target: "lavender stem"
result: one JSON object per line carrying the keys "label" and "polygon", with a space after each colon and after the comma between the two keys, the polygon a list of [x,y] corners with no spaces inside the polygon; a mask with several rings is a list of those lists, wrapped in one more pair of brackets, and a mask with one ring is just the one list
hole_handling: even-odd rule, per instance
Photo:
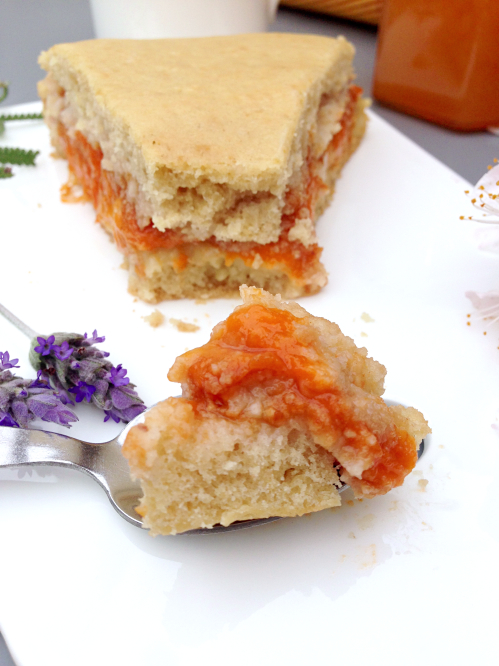
{"label": "lavender stem", "polygon": [[32,339],[36,337],[37,333],[18,318],[11,312],[7,308],[0,304],[0,313],[23,333],[29,338]]}

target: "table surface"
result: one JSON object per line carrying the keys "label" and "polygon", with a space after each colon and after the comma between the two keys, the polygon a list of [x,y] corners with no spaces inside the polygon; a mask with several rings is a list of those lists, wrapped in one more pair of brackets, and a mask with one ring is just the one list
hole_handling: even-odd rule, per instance
{"label": "table surface", "polygon": [[[55,43],[93,38],[93,31],[88,0],[26,0],[21,4],[16,0],[2,0],[0,7],[0,78],[11,82],[8,105],[36,100],[36,82],[42,77],[36,61],[40,51],[49,47]],[[396,128],[452,169],[471,182],[476,182],[499,152],[499,138],[487,132],[467,133],[457,133],[405,115],[383,107],[373,101],[373,109]],[[357,81],[369,95],[372,85],[377,33],[373,27],[309,13],[280,9],[271,30],[282,32],[313,33],[331,36],[342,34],[354,44],[357,50],[356,61]],[[0,634],[0,666],[12,666],[13,662]]]}

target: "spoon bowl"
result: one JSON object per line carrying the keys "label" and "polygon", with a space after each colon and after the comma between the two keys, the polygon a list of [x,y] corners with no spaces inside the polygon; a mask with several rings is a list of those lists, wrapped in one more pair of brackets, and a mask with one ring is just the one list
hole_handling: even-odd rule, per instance
{"label": "spoon bowl", "polygon": [[[110,441],[102,443],[89,443],[61,434],[46,431],[5,427],[0,427],[0,468],[44,465],[71,468],[90,475],[105,491],[113,507],[121,517],[137,527],[143,528],[142,517],[135,511],[143,494],[139,482],[132,479],[128,463],[121,450],[129,430],[134,426],[143,422],[148,409],[126,425],[119,435]],[[241,521],[226,527],[218,525],[210,529],[201,529],[191,530],[183,534],[208,534],[231,531],[251,527],[278,520],[277,516],[265,519]]]}
{"label": "spoon bowl", "polygon": [[[122,452],[122,447],[130,428],[144,421],[147,409],[126,425],[119,435],[110,441],[102,443],[89,443],[61,434],[46,431],[5,427],[0,427],[0,468],[46,465],[71,468],[90,475],[105,491],[113,507],[121,517],[137,527],[143,528],[142,517],[135,511],[143,494],[139,482],[132,479],[127,461]],[[236,522],[228,526],[217,525],[210,529],[195,529],[182,533],[186,535],[222,533],[253,527],[278,520],[278,516],[262,519],[248,520]],[[418,459],[424,451],[424,440],[419,447]],[[339,489],[340,493],[350,487],[345,484]]]}

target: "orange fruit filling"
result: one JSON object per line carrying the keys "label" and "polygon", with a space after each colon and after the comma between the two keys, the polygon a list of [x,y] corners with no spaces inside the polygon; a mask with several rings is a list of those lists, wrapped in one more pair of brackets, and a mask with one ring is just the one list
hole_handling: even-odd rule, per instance
{"label": "orange fruit filling", "polygon": [[[182,383],[183,393],[199,412],[213,411],[230,419],[259,419],[273,426],[286,425],[291,419],[302,421],[319,442],[339,460],[369,460],[369,466],[362,474],[361,482],[352,477],[349,483],[364,494],[381,494],[402,483],[407,473],[413,469],[417,459],[417,452],[414,438],[391,423],[390,417],[382,429],[375,432],[355,415],[350,396],[339,387],[327,363],[316,352],[302,320],[287,311],[253,304],[238,309],[214,329],[210,340],[206,345],[188,352],[178,358],[167,376],[172,381]],[[381,398],[372,395],[373,400],[385,406]]]}
{"label": "orange fruit filling", "polygon": [[[301,192],[289,190],[286,196],[287,210],[291,209],[290,213],[283,215],[279,240],[265,245],[248,242],[222,242],[213,238],[203,241],[187,240],[181,231],[171,230],[160,231],[153,226],[152,220],[144,227],[139,226],[135,206],[126,197],[127,184],[125,178],[102,168],[103,155],[99,146],[92,146],[78,130],[71,137],[63,124],[59,122],[58,133],[64,147],[70,171],[70,183],[62,188],[62,199],[70,203],[76,200],[71,193],[72,180],[82,186],[83,198],[92,203],[97,213],[96,219],[113,237],[119,249],[124,253],[174,249],[178,250],[175,268],[179,273],[187,267],[189,260],[189,250],[200,244],[214,247],[224,252],[226,266],[230,265],[239,257],[247,266],[252,266],[256,259],[268,268],[278,266],[294,280],[302,280],[318,267],[322,249],[316,244],[305,247],[301,242],[288,240],[289,229],[294,225],[299,213],[305,209],[309,211],[311,219],[315,220],[315,206],[320,194],[328,188],[314,172],[323,157],[319,160],[309,157],[307,161],[307,179]],[[341,122],[342,128],[333,138],[325,153],[332,151],[336,160],[349,145],[356,104],[362,90],[356,86],[351,86],[347,105]]]}

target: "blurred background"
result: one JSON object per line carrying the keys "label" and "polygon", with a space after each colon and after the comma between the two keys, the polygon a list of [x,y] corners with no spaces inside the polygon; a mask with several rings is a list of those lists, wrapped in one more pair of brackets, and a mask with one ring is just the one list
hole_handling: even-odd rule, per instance
{"label": "blurred background", "polygon": [[[36,83],[43,76],[37,64],[39,52],[57,43],[94,38],[94,30],[89,0],[2,0],[0,4],[0,79],[11,82],[7,105],[37,100]],[[342,34],[355,45],[357,52],[355,63],[358,84],[371,96],[378,34],[378,24],[382,11],[383,0],[286,0],[279,5],[276,17],[268,29],[279,32],[314,33],[333,37]],[[499,138],[486,131],[466,133],[456,132],[382,106],[374,100],[372,110],[469,181],[476,182],[493,158],[499,155]]]}
{"label": "blurred background", "polygon": [[[89,39],[95,37],[89,0],[2,0],[0,4],[0,79],[10,82],[9,96],[4,106],[37,100],[36,83],[43,76],[37,64],[38,53],[56,43]],[[269,26],[270,31],[322,34],[333,37],[342,34],[355,45],[357,52],[355,63],[358,84],[363,87],[367,95],[372,95],[374,70],[378,37],[378,27],[383,7],[383,0],[286,0],[280,3],[275,19]],[[469,181],[476,182],[494,157],[499,156],[499,138],[486,131],[466,133],[456,132],[380,105],[374,99],[372,109],[402,132]]]}

